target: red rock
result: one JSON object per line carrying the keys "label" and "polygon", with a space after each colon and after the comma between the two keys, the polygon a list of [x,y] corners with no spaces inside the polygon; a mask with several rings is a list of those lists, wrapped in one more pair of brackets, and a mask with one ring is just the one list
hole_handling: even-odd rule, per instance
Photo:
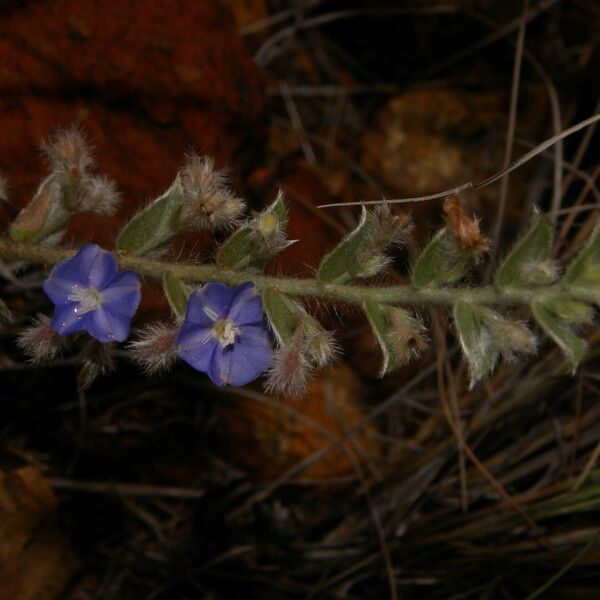
{"label": "red rock", "polygon": [[236,170],[245,163],[241,143],[261,138],[262,81],[243,45],[229,11],[213,0],[154,0],[148,4],[118,0],[99,2],[92,0],[45,0],[29,3],[23,11],[11,7],[11,15],[0,24],[0,127],[4,135],[0,151],[0,168],[10,179],[18,207],[25,203],[46,171],[37,149],[40,141],[57,127],[77,122],[86,130],[95,149],[99,169],[115,179],[123,193],[123,204],[117,216],[109,221],[82,214],[73,221],[69,234],[77,240],[94,241],[109,246],[121,223],[139,207],[166,188],[182,162],[184,152],[192,147],[214,156],[218,164],[232,161]]}

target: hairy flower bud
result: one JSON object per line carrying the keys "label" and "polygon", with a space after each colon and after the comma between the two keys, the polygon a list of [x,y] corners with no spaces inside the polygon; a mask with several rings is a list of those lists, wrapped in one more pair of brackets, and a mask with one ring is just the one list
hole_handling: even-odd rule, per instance
{"label": "hairy flower bud", "polygon": [[375,232],[369,246],[372,249],[378,249],[383,250],[390,246],[397,246],[406,244],[414,227],[414,223],[408,213],[400,212],[397,214],[392,214],[389,205],[384,203],[376,206],[373,212],[375,216],[376,220]]}
{"label": "hairy flower bud", "polygon": [[491,318],[487,322],[494,343],[499,349],[503,357],[507,360],[513,360],[516,355],[527,354],[533,354],[536,350],[536,339],[527,326],[522,323],[509,321],[505,319]]}
{"label": "hairy flower bud", "polygon": [[534,262],[530,262],[524,265],[522,271],[522,277],[528,284],[536,286],[544,286],[555,282],[558,278],[560,273],[558,264],[554,261],[549,259],[549,260]]}
{"label": "hairy flower bud", "polygon": [[23,353],[27,355],[33,364],[38,365],[46,363],[52,360],[61,354],[65,347],[65,338],[58,335],[51,327],[51,320],[48,316],[39,314],[35,319],[32,325],[22,330],[17,337],[17,346]]}
{"label": "hairy flower bud", "polygon": [[229,188],[226,172],[215,170],[214,162],[211,158],[194,155],[190,155],[180,173],[183,198],[183,204],[180,216],[180,221],[183,227],[191,229],[213,229],[230,226],[236,222],[241,215],[245,207],[243,200],[235,196]]}
{"label": "hairy flower bud", "polygon": [[102,343],[94,339],[88,339],[85,343],[81,352],[82,361],[77,379],[78,387],[79,391],[83,391],[89,388],[96,379],[96,378],[109,372],[115,369],[114,350],[114,343]]}
{"label": "hairy flower bud", "polygon": [[176,340],[179,328],[176,324],[160,323],[151,323],[137,333],[137,338],[128,345],[133,362],[140,366],[146,374],[151,375],[169,370],[175,363],[178,357],[178,346]]}
{"label": "hairy flower bud", "polygon": [[322,368],[330,364],[336,360],[340,352],[340,348],[331,332],[324,329],[318,321],[307,314],[304,321],[305,353],[310,361],[318,368]]}
{"label": "hairy flower bud", "polygon": [[299,326],[290,342],[279,347],[273,354],[272,362],[267,374],[265,388],[269,393],[280,394],[287,396],[296,397],[302,394],[305,390],[313,371],[310,361],[305,352],[304,339],[304,326]]}
{"label": "hairy flower bud", "polygon": [[466,215],[460,198],[456,195],[452,195],[445,199],[443,208],[445,215],[446,225],[447,229],[451,232],[463,249],[469,250],[478,255],[486,251],[488,247],[488,240],[481,233],[477,222]]}
{"label": "hairy flower bud", "polygon": [[120,200],[120,196],[115,183],[106,176],[90,176],[83,182],[78,201],[78,209],[82,211],[93,212],[105,216],[112,216],[116,211]]}
{"label": "hairy flower bud", "polygon": [[82,180],[93,163],[91,151],[83,133],[75,125],[70,128],[59,130],[46,141],[43,145],[43,149],[49,160],[53,171],[64,181],[77,181]]}
{"label": "hairy flower bud", "polygon": [[394,354],[399,365],[405,364],[418,357],[427,347],[427,341],[424,335],[424,328],[420,322],[415,318],[408,316],[405,310],[390,308],[389,317],[391,325],[389,333],[389,337]]}

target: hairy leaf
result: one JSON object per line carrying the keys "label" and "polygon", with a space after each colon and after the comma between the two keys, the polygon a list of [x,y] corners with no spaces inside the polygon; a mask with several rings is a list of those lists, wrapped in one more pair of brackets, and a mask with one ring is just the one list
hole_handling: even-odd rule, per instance
{"label": "hairy leaf", "polygon": [[435,287],[441,287],[453,284],[467,274],[473,264],[475,255],[467,249],[461,247],[454,236],[444,227],[428,243],[416,261],[412,274],[412,283],[418,288],[430,286]]}
{"label": "hairy leaf", "polygon": [[179,230],[179,218],[183,201],[183,197],[179,178],[178,176],[172,186],[161,196],[152,202],[130,220],[120,233],[116,242],[116,247],[120,251],[138,255],[142,255],[164,246]]}
{"label": "hairy leaf", "polygon": [[499,357],[499,349],[495,342],[486,322],[486,318],[494,318],[495,313],[487,308],[461,301],[455,304],[453,314],[455,324],[462,350],[468,363],[471,383],[470,384],[471,390],[478,381],[492,371]]}
{"label": "hairy leaf", "polygon": [[398,362],[395,355],[390,334],[392,325],[387,312],[387,308],[371,300],[366,300],[363,305],[363,308],[373,332],[377,340],[383,355],[383,360],[380,372],[381,377],[392,371],[399,366]]}
{"label": "hairy leaf", "polygon": [[[600,286],[600,223],[594,230],[587,243],[575,258],[569,265],[565,273],[564,282],[572,286],[585,286],[589,285]],[[600,300],[600,292],[598,297]]]}
{"label": "hairy leaf", "polygon": [[531,308],[536,321],[542,328],[555,342],[560,347],[571,366],[574,371],[586,351],[587,347],[586,341],[577,335],[573,324],[557,315],[551,301],[540,299],[533,302]]}
{"label": "hairy leaf", "polygon": [[262,293],[262,299],[263,309],[274,333],[279,343],[284,345],[288,343],[292,338],[305,312],[303,307],[296,301],[282,293],[272,288],[267,288]]}
{"label": "hairy leaf", "polygon": [[169,272],[168,272],[163,275],[162,283],[165,296],[173,313],[177,316],[184,316],[191,291],[188,285]]}
{"label": "hairy leaf", "polygon": [[501,287],[522,287],[535,284],[528,275],[528,269],[532,264],[541,263],[550,258],[552,239],[551,227],[545,218],[539,218],[527,234],[517,242],[499,267],[494,282]]}
{"label": "hairy leaf", "polygon": [[364,267],[364,256],[369,242],[375,232],[376,222],[374,215],[363,208],[359,224],[354,230],[344,237],[340,243],[328,254],[321,261],[316,277],[321,281],[329,283],[347,281],[358,275]]}

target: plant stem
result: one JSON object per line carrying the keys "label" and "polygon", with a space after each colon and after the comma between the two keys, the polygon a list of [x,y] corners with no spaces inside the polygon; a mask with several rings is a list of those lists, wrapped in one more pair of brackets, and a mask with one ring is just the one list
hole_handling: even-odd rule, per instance
{"label": "plant stem", "polygon": [[[350,284],[324,283],[314,278],[273,277],[250,271],[223,270],[215,265],[161,261],[127,255],[116,255],[117,263],[121,269],[133,270],[141,275],[159,279],[167,272],[188,283],[216,281],[231,285],[237,285],[250,281],[260,290],[272,288],[294,296],[310,296],[360,304],[367,300],[384,303],[418,305],[452,305],[459,301],[495,305],[529,304],[536,299],[562,296],[587,302],[596,302],[600,294],[600,288],[566,288],[560,284],[543,287],[500,289],[492,285],[477,288],[416,288],[412,285],[372,286]],[[72,256],[75,250],[26,244],[0,237],[0,259],[53,265]]]}

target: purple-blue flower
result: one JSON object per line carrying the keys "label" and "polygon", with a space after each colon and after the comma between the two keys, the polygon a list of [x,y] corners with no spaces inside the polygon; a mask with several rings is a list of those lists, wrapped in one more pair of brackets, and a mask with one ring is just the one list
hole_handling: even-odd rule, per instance
{"label": "purple-blue flower", "polygon": [[94,244],[86,244],[71,258],[63,261],[55,266],[43,286],[45,292],[56,306],[51,326],[54,331],[61,335],[65,335],[80,331],[85,331],[101,342],[124,341],[129,336],[132,318],[138,307],[141,297],[140,287],[141,283],[140,278],[136,273],[129,271],[119,272],[113,255]]}
{"label": "purple-blue flower", "polygon": [[180,357],[194,368],[207,374],[213,383],[220,386],[226,384],[241,386],[255,379],[269,367],[272,359],[272,349],[268,334],[260,297],[252,283],[246,283],[234,288],[218,283],[207,283],[202,289],[193,293],[188,301],[184,323],[177,337],[178,351]]}

